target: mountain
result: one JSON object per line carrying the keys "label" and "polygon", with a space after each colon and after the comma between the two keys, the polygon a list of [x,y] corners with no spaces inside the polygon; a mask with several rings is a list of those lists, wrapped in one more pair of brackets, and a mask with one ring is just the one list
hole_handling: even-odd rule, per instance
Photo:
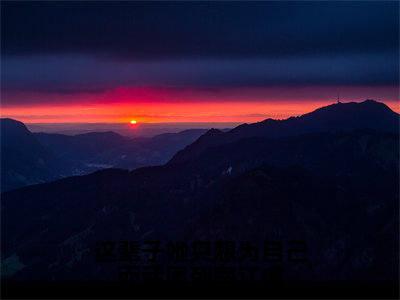
{"label": "mountain", "polygon": [[162,134],[149,138],[142,137],[133,139],[127,144],[122,147],[115,148],[97,154],[96,158],[93,158],[93,162],[110,165],[116,168],[130,169],[134,169],[139,167],[161,165],[169,161],[177,152],[193,142],[200,136],[208,130],[204,129],[189,129],[176,133],[168,133]]}
{"label": "mountain", "polygon": [[[211,144],[194,155],[178,162],[172,161],[162,166],[139,168],[132,171],[113,169],[99,171],[89,175],[73,177],[3,193],[1,205],[2,275],[17,282],[69,282],[77,280],[110,282],[120,277],[121,262],[96,261],[99,243],[105,242],[117,245],[126,241],[149,242],[160,241],[164,255],[170,242],[183,241],[191,245],[197,241],[211,241],[215,246],[223,242],[235,242],[237,246],[234,251],[240,251],[243,242],[261,246],[258,260],[244,263],[245,267],[281,268],[280,278],[286,283],[330,282],[333,291],[339,282],[348,282],[349,286],[357,290],[357,283],[364,283],[363,288],[389,282],[386,291],[390,296],[397,295],[399,236],[398,222],[399,218],[399,134],[393,130],[391,121],[381,121],[383,125],[372,124],[379,118],[399,118],[378,103],[364,102],[361,106],[352,104],[343,110],[340,103],[292,120],[305,120],[309,133],[302,129],[268,129],[270,121],[238,127],[226,133],[210,129],[187,149],[221,138],[224,142]],[[271,263],[265,259],[265,241],[281,242],[284,248],[282,261]],[[239,275],[243,261],[194,262],[194,267],[233,268],[230,274]],[[301,262],[288,260],[290,245],[293,241],[306,247],[306,260]],[[313,124],[331,124],[317,117],[327,111],[348,122],[335,129],[330,125],[322,125],[320,130]],[[366,121],[352,121],[357,115],[374,116]],[[168,257],[161,255],[160,265],[165,268],[170,262]],[[140,260],[136,266],[145,269],[150,266],[148,262]],[[225,286],[233,290],[245,282]],[[212,272],[204,280],[216,278],[217,274]],[[214,246],[212,255],[222,255]],[[234,133],[243,130],[248,133],[242,135]],[[159,285],[151,284],[155,291]],[[193,261],[188,260],[189,270]],[[287,121],[275,121],[287,125]]]}
{"label": "mountain", "polygon": [[399,128],[399,115],[384,104],[373,100],[367,100],[360,103],[353,102],[347,103],[339,103],[320,108],[312,112],[298,117],[294,117],[284,120],[278,120],[268,119],[258,123],[241,125],[223,134],[220,130],[212,129],[194,143],[188,146],[176,154],[171,161],[171,163],[180,163],[194,158],[207,148],[210,147],[232,142],[248,137],[268,137],[275,138],[292,136],[317,132],[346,131],[360,129],[370,129],[393,132],[398,132]]}
{"label": "mountain", "polygon": [[2,251],[4,258],[17,257],[22,267],[14,276],[21,279],[106,279],[118,275],[111,265],[98,265],[93,262],[94,248],[97,241],[152,240],[212,240],[261,241],[265,239],[298,239],[307,241],[314,254],[312,258],[314,269],[288,271],[288,276],[315,280],[322,278],[333,280],[374,279],[396,279],[396,271],[398,192],[398,134],[363,131],[346,134],[337,133],[292,137],[279,141],[266,139],[245,141],[239,152],[230,152],[238,147],[234,144],[211,149],[196,160],[182,164],[143,168],[132,171],[111,169],[80,177],[73,177],[50,183],[28,187],[3,194],[2,212],[7,212],[2,219]]}
{"label": "mountain", "polygon": [[59,160],[47,149],[40,144],[36,138],[26,127],[23,123],[12,119],[4,118],[0,119],[1,139],[1,189],[2,191],[16,188],[31,184],[40,183],[56,179],[61,177],[65,174],[70,174],[70,169],[65,167],[65,162]]}
{"label": "mountain", "polygon": [[203,129],[190,129],[175,133],[170,133],[162,134],[149,138],[142,137],[134,138],[128,138],[113,132],[96,132],[71,136],[59,134],[35,133],[35,136],[41,144],[60,157],[79,162],[90,168],[104,168],[117,167],[127,169],[132,169],[145,166],[163,164],[172,158],[175,153],[194,141],[207,130]]}
{"label": "mountain", "polygon": [[60,134],[38,133],[34,133],[35,136],[41,144],[49,149],[60,157],[75,160],[83,161],[91,159],[100,152],[105,151],[124,146],[129,144],[129,139],[113,132],[93,132],[91,133],[81,134],[72,136]]}
{"label": "mountain", "polygon": [[95,132],[70,136],[61,134],[31,133],[22,122],[10,119],[0,119],[1,133],[1,160],[2,164],[1,175],[1,192],[33,184],[42,183],[69,176],[88,174],[97,170],[114,167],[129,169],[152,165],[157,165],[165,163],[178,151],[195,140],[207,130],[203,129],[195,129],[174,133],[163,134],[149,138],[128,138],[113,132]]}

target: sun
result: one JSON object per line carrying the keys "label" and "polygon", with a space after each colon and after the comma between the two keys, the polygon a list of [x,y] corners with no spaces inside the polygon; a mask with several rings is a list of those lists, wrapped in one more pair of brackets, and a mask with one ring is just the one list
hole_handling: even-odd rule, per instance
{"label": "sun", "polygon": [[130,124],[137,124],[137,121],[136,120],[132,120],[131,119]]}

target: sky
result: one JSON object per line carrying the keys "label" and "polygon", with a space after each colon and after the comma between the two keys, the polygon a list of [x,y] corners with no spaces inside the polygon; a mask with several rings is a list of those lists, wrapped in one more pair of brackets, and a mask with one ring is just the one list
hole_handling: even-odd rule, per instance
{"label": "sky", "polygon": [[280,119],[302,114],[324,105],[334,103],[339,95],[341,102],[373,99],[384,102],[399,113],[399,2],[382,1],[260,2],[123,2],[90,1],[70,2],[33,2],[1,1],[1,117],[10,117],[29,123],[126,123],[133,119],[141,123],[179,122],[254,122],[269,118]]}

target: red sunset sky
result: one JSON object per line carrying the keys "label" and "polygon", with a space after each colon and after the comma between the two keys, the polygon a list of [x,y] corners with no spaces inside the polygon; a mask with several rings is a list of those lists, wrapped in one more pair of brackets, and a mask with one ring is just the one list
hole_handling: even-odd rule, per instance
{"label": "red sunset sky", "polygon": [[140,122],[253,122],[269,118],[280,119],[303,114],[319,107],[334,103],[338,93],[342,102],[371,99],[383,102],[399,113],[399,42],[398,5],[394,2],[351,3],[326,1],[320,2],[254,2],[251,6],[244,2],[179,3],[149,4],[130,2],[115,4],[103,2],[84,2],[74,5],[59,2],[27,3],[9,1],[2,10],[1,77],[1,115],[30,123],[103,122],[124,123],[134,119]]}
{"label": "red sunset sky", "polygon": [[[11,103],[19,103],[2,106],[2,117],[11,117],[27,123],[104,123],[121,123],[128,122],[133,119],[141,123],[168,122],[254,122],[269,118],[281,119],[306,113],[322,106],[334,103],[337,96],[336,92],[340,90],[340,100],[344,102],[374,99],[384,102],[395,111],[399,112],[398,91],[395,87],[327,87],[243,88],[208,90],[187,90],[140,88],[120,88],[98,93],[63,94],[33,93],[14,93],[8,96]],[[32,100],[22,104],[12,99],[18,99],[22,98]]]}

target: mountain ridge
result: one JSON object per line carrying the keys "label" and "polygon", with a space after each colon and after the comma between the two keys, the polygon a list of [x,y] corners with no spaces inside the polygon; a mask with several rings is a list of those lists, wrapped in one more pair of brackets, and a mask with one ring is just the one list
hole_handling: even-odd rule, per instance
{"label": "mountain ridge", "polygon": [[[398,135],[367,130],[349,133],[319,133],[278,139],[252,138],[208,149],[200,158],[180,164],[140,168],[132,171],[109,169],[83,176],[67,178],[53,182],[27,187],[2,194],[2,212],[8,212],[2,219],[2,228],[8,229],[2,236],[2,251],[7,258],[15,253],[26,267],[16,274],[17,278],[40,278],[74,276],[89,278],[106,278],[112,270],[90,263],[94,243],[100,240],[142,240],[145,235],[147,239],[206,240],[232,239],[246,240],[273,239],[277,229],[287,238],[299,237],[309,241],[311,248],[321,253],[314,258],[318,268],[298,276],[315,279],[329,269],[329,278],[359,278],[359,272],[364,272],[366,278],[375,278],[377,270],[384,278],[393,278],[395,262],[390,253],[396,246],[392,242],[396,215],[398,167]],[[346,258],[332,258],[322,255],[327,251],[338,251],[337,239],[349,239],[349,249],[360,249],[357,253],[346,252]],[[354,267],[368,247],[372,248],[374,260],[370,270],[367,264]],[[79,239],[70,248],[63,243],[90,227],[90,234]],[[92,249],[78,260],[76,259],[84,249]],[[66,274],[64,263],[73,262]],[[24,239],[28,231],[31,237],[29,243]],[[34,255],[39,251],[46,251],[44,256]],[[374,241],[387,239],[385,245]],[[343,264],[349,258],[353,264]],[[353,223],[350,236],[348,226]],[[19,222],[22,216],[26,216],[23,222]],[[68,223],[73,218],[74,224]]]}
{"label": "mountain ridge", "polygon": [[344,131],[360,129],[373,129],[393,132],[397,132],[399,127],[399,114],[393,111],[383,103],[372,100],[366,100],[361,102],[338,103],[319,108],[309,113],[296,117],[292,117],[282,120],[267,119],[256,123],[247,124],[247,123],[240,125],[227,132],[221,134],[217,129],[213,129],[202,136],[192,144],[177,153],[169,162],[170,164],[180,163],[195,158],[203,151],[209,147],[231,142],[244,138],[251,137],[278,137],[291,136],[315,132]]}
{"label": "mountain ridge", "polygon": [[112,131],[95,132],[73,135],[46,133],[32,133],[22,122],[8,118],[0,118],[1,132],[1,155],[2,163],[1,190],[3,191],[21,187],[27,185],[51,181],[64,177],[86,174],[100,169],[115,168],[133,169],[139,167],[166,163],[178,150],[189,144],[207,130],[203,129],[190,129],[175,133],[157,135],[153,137],[131,138],[126,137]]}
{"label": "mountain ridge", "polygon": [[[3,267],[17,259],[19,268],[11,277],[16,280],[63,280],[72,279],[111,280],[118,270],[111,264],[95,263],[96,245],[99,241],[171,241],[222,240],[262,242],[266,240],[292,239],[305,241],[310,252],[310,264],[301,268],[296,265],[286,264],[284,278],[299,280],[398,280],[398,230],[399,134],[392,132],[390,125],[386,131],[368,128],[305,133],[283,136],[246,136],[208,147],[197,156],[180,163],[140,168],[133,170],[108,169],[83,176],[66,178],[53,182],[31,186],[3,193],[1,207]],[[212,130],[197,140],[226,136],[221,131]]]}

